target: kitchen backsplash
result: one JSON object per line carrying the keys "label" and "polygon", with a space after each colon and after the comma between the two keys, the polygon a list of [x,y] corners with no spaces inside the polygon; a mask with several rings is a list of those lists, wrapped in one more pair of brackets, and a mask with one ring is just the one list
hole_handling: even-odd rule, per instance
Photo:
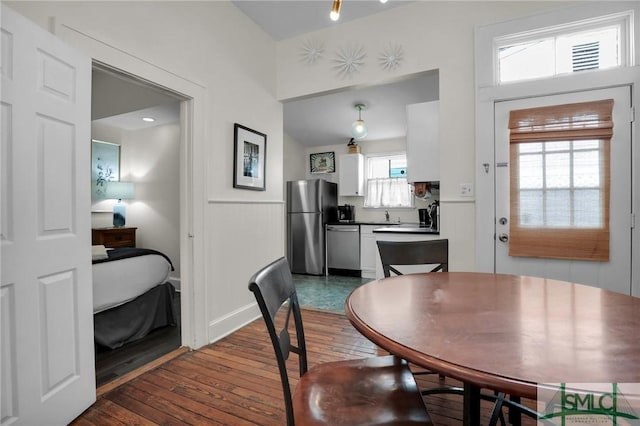
{"label": "kitchen backsplash", "polygon": [[[355,206],[355,220],[358,222],[385,222],[385,209],[371,208],[363,208],[364,197],[338,197],[338,205],[350,204]],[[415,208],[411,209],[401,208],[403,209],[386,209],[389,213],[390,221],[394,222],[415,223],[419,223],[418,209],[426,208],[434,201],[439,200],[439,196],[434,196],[426,200],[414,198]]]}

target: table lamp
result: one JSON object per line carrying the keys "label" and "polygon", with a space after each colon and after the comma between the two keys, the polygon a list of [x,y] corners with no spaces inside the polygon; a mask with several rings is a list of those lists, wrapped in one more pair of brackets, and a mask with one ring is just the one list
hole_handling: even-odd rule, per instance
{"label": "table lamp", "polygon": [[125,226],[126,220],[126,208],[122,201],[124,199],[135,199],[135,192],[134,183],[130,182],[111,181],[107,183],[105,193],[105,198],[110,199],[117,199],[118,201],[113,208],[113,227],[121,227]]}

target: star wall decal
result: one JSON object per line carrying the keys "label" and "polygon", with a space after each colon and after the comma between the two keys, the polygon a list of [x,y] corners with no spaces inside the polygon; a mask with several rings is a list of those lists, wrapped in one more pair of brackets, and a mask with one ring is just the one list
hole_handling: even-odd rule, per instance
{"label": "star wall decal", "polygon": [[308,39],[303,42],[301,49],[301,57],[303,62],[309,65],[313,65],[320,59],[323,57],[325,49],[324,44],[322,41],[315,39]]}
{"label": "star wall decal", "polygon": [[350,45],[340,48],[336,53],[333,62],[336,64],[334,68],[337,70],[339,76],[348,77],[354,73],[359,72],[361,68],[364,64],[364,60],[366,56],[366,53],[364,49],[361,45]]}
{"label": "star wall decal", "polygon": [[379,63],[383,70],[388,71],[393,71],[397,69],[400,65],[402,61],[404,56],[404,52],[402,46],[398,44],[388,44],[383,50],[380,54],[379,58]]}

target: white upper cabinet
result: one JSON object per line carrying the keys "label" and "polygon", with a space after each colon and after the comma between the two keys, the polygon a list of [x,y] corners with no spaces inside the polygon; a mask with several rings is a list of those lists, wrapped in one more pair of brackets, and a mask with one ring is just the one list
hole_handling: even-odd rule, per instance
{"label": "white upper cabinet", "polygon": [[339,175],[338,196],[364,196],[364,156],[361,154],[346,154],[339,157]]}
{"label": "white upper cabinet", "polygon": [[439,101],[433,101],[407,105],[407,174],[409,182],[431,182],[440,180],[439,143]]}

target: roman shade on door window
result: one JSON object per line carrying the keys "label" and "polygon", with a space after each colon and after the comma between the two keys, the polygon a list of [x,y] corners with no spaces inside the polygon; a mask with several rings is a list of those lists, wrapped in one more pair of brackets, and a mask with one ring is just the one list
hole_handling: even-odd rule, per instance
{"label": "roman shade on door window", "polygon": [[599,101],[551,106],[511,111],[509,119],[510,141],[510,224],[509,255],[514,256],[601,261],[609,261],[610,142],[613,129],[612,115],[613,99]]}

